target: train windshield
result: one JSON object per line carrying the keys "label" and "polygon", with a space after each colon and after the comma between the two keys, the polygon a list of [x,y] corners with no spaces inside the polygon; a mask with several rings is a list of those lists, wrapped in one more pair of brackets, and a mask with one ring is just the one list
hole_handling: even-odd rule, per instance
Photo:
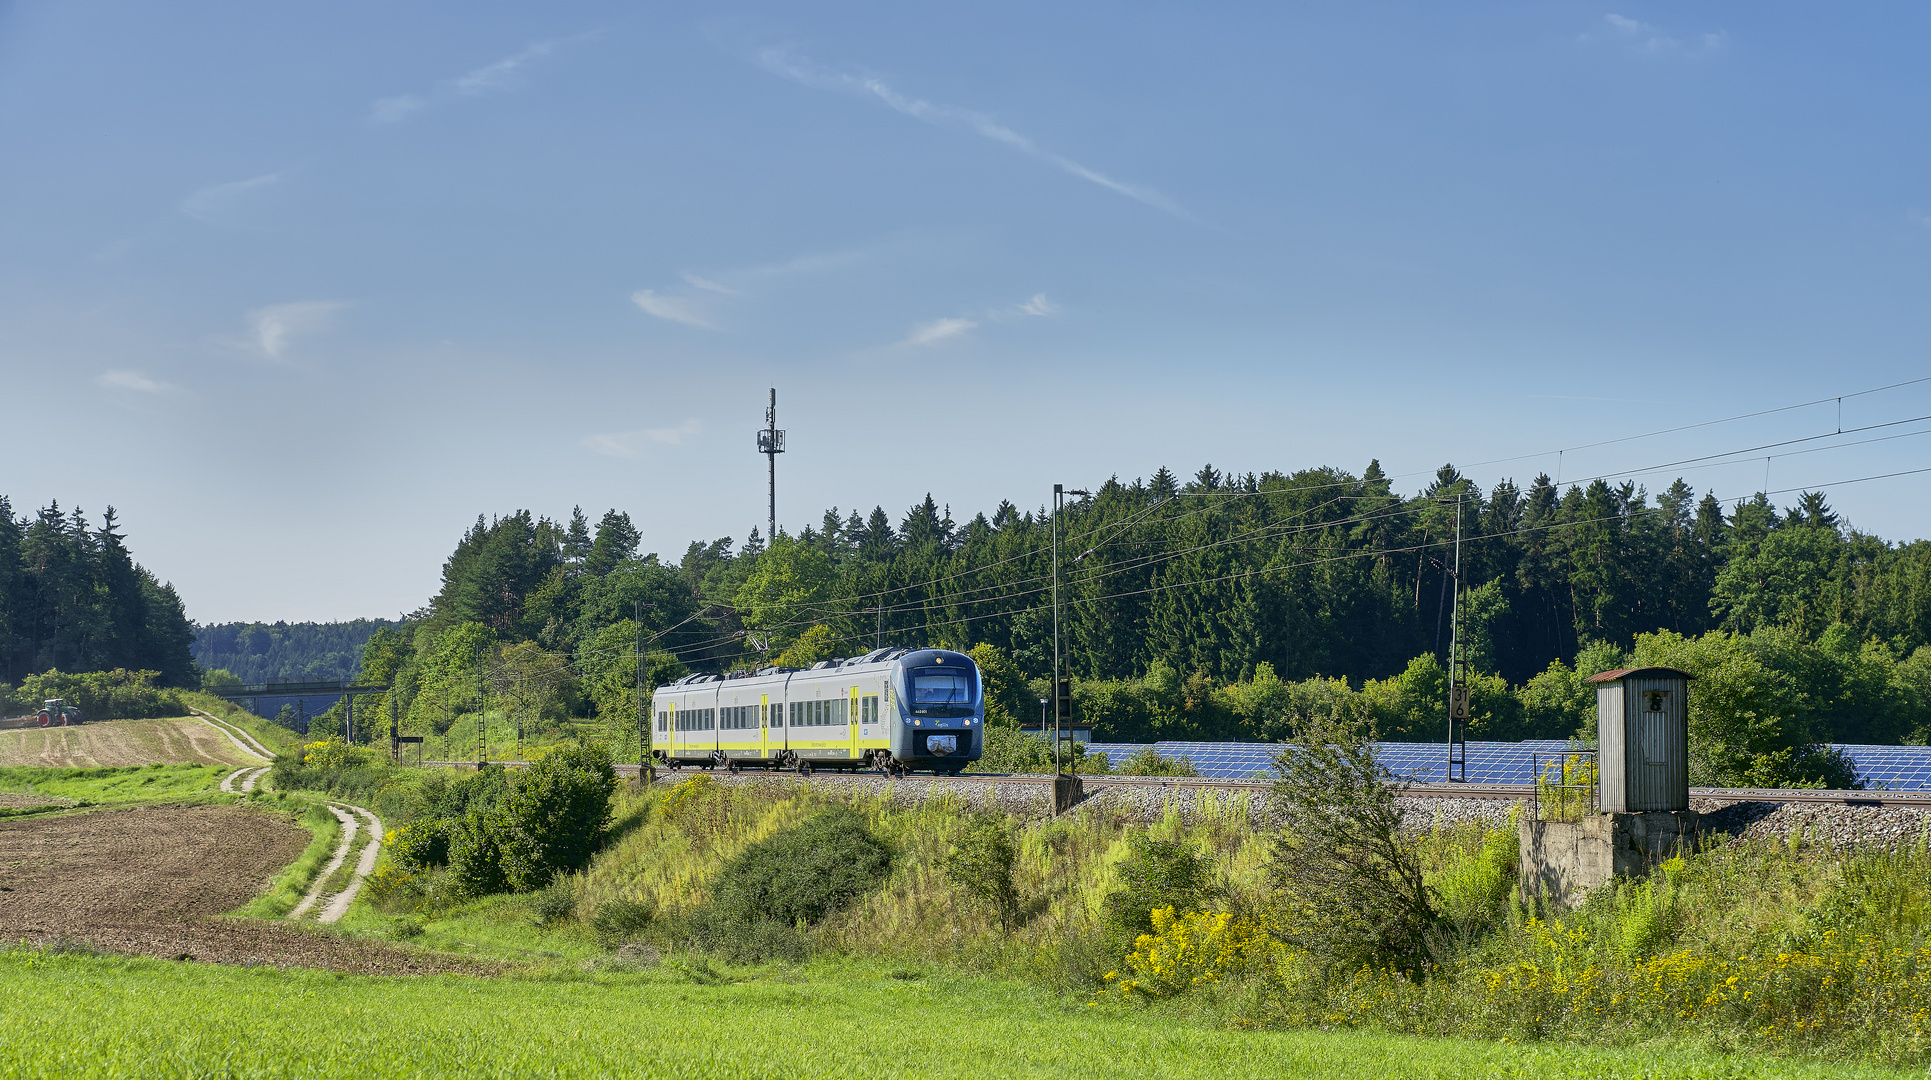
{"label": "train windshield", "polygon": [[971,714],[975,688],[973,671],[966,667],[930,667],[913,669],[909,672],[911,689],[910,699],[914,713],[931,716],[963,716]]}

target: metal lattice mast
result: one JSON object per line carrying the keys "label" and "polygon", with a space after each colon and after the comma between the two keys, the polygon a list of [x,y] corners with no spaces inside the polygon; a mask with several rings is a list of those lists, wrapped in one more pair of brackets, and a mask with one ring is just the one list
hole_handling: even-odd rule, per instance
{"label": "metal lattice mast", "polygon": [[768,532],[766,538],[767,545],[774,541],[776,532],[775,513],[775,456],[785,450],[785,431],[776,428],[776,388],[771,388],[766,417],[766,427],[758,432],[758,450],[768,458]]}

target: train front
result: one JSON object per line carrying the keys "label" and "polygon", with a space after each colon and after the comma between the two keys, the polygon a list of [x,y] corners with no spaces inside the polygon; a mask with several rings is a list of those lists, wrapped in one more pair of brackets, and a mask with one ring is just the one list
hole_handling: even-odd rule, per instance
{"label": "train front", "polygon": [[890,735],[890,749],[894,758],[906,768],[956,774],[984,752],[984,715],[983,688],[977,667],[965,653],[925,648],[896,659],[890,675],[892,686],[890,714],[896,712]]}

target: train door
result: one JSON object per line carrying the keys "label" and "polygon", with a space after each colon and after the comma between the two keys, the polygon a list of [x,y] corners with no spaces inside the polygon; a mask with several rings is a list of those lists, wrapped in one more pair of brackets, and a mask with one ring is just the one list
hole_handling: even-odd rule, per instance
{"label": "train door", "polygon": [[758,707],[759,742],[758,749],[760,758],[767,759],[771,758],[771,745],[769,720],[770,706],[770,695],[762,695]]}
{"label": "train door", "polygon": [[667,758],[676,758],[678,751],[678,736],[680,732],[680,722],[678,702],[673,699],[665,703],[667,714],[667,724],[668,730],[665,735],[665,754]]}
{"label": "train door", "polygon": [[861,757],[860,741],[861,737],[861,725],[859,689],[854,686],[848,689],[846,706],[848,735],[848,756],[855,761]]}

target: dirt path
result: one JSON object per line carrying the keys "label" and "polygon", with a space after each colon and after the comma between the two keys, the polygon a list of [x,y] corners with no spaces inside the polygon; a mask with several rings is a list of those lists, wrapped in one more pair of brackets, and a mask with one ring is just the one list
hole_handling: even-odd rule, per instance
{"label": "dirt path", "polygon": [[258,781],[270,770],[266,767],[252,768],[244,767],[235,771],[223,779],[220,785],[220,791],[227,793],[245,793],[253,791]]}
{"label": "dirt path", "polygon": [[[370,810],[347,804],[330,804],[329,809],[342,824],[342,836],[331,859],[317,876],[309,892],[287,917],[292,920],[300,920],[319,905],[321,909],[315,920],[322,923],[334,923],[343,917],[368,876],[373,872],[381,847],[382,828],[379,820]],[[349,879],[342,889],[332,894],[326,891],[327,885],[355,848],[358,836],[366,833],[367,837]]]}
{"label": "dirt path", "polygon": [[257,751],[252,745],[252,739],[244,742],[237,730],[196,711],[195,718],[205,724],[224,737],[242,754],[262,760],[270,760],[272,755]]}
{"label": "dirt path", "polygon": [[285,816],[236,806],[152,807],[0,822],[0,941],[83,942],[107,951],[227,963],[313,966],[348,971],[397,974],[476,969],[458,960],[399,950],[368,941],[339,938],[288,924],[214,918],[252,898],[309,843],[308,833]]}
{"label": "dirt path", "polygon": [[88,767],[145,765],[154,763],[259,766],[263,758],[246,750],[224,733],[194,716],[158,719],[98,721],[76,726],[0,730],[0,766]]}
{"label": "dirt path", "polygon": [[342,829],[340,841],[330,860],[316,877],[310,890],[300,903],[289,912],[288,919],[301,920],[321,899],[323,889],[348,856],[359,828],[359,822],[355,815],[341,807],[332,805],[328,808],[340,822]]}
{"label": "dirt path", "polygon": [[194,715],[215,726],[245,751],[250,752],[266,760],[272,760],[278,756],[274,751],[270,750],[241,727],[197,708],[189,706]]}

